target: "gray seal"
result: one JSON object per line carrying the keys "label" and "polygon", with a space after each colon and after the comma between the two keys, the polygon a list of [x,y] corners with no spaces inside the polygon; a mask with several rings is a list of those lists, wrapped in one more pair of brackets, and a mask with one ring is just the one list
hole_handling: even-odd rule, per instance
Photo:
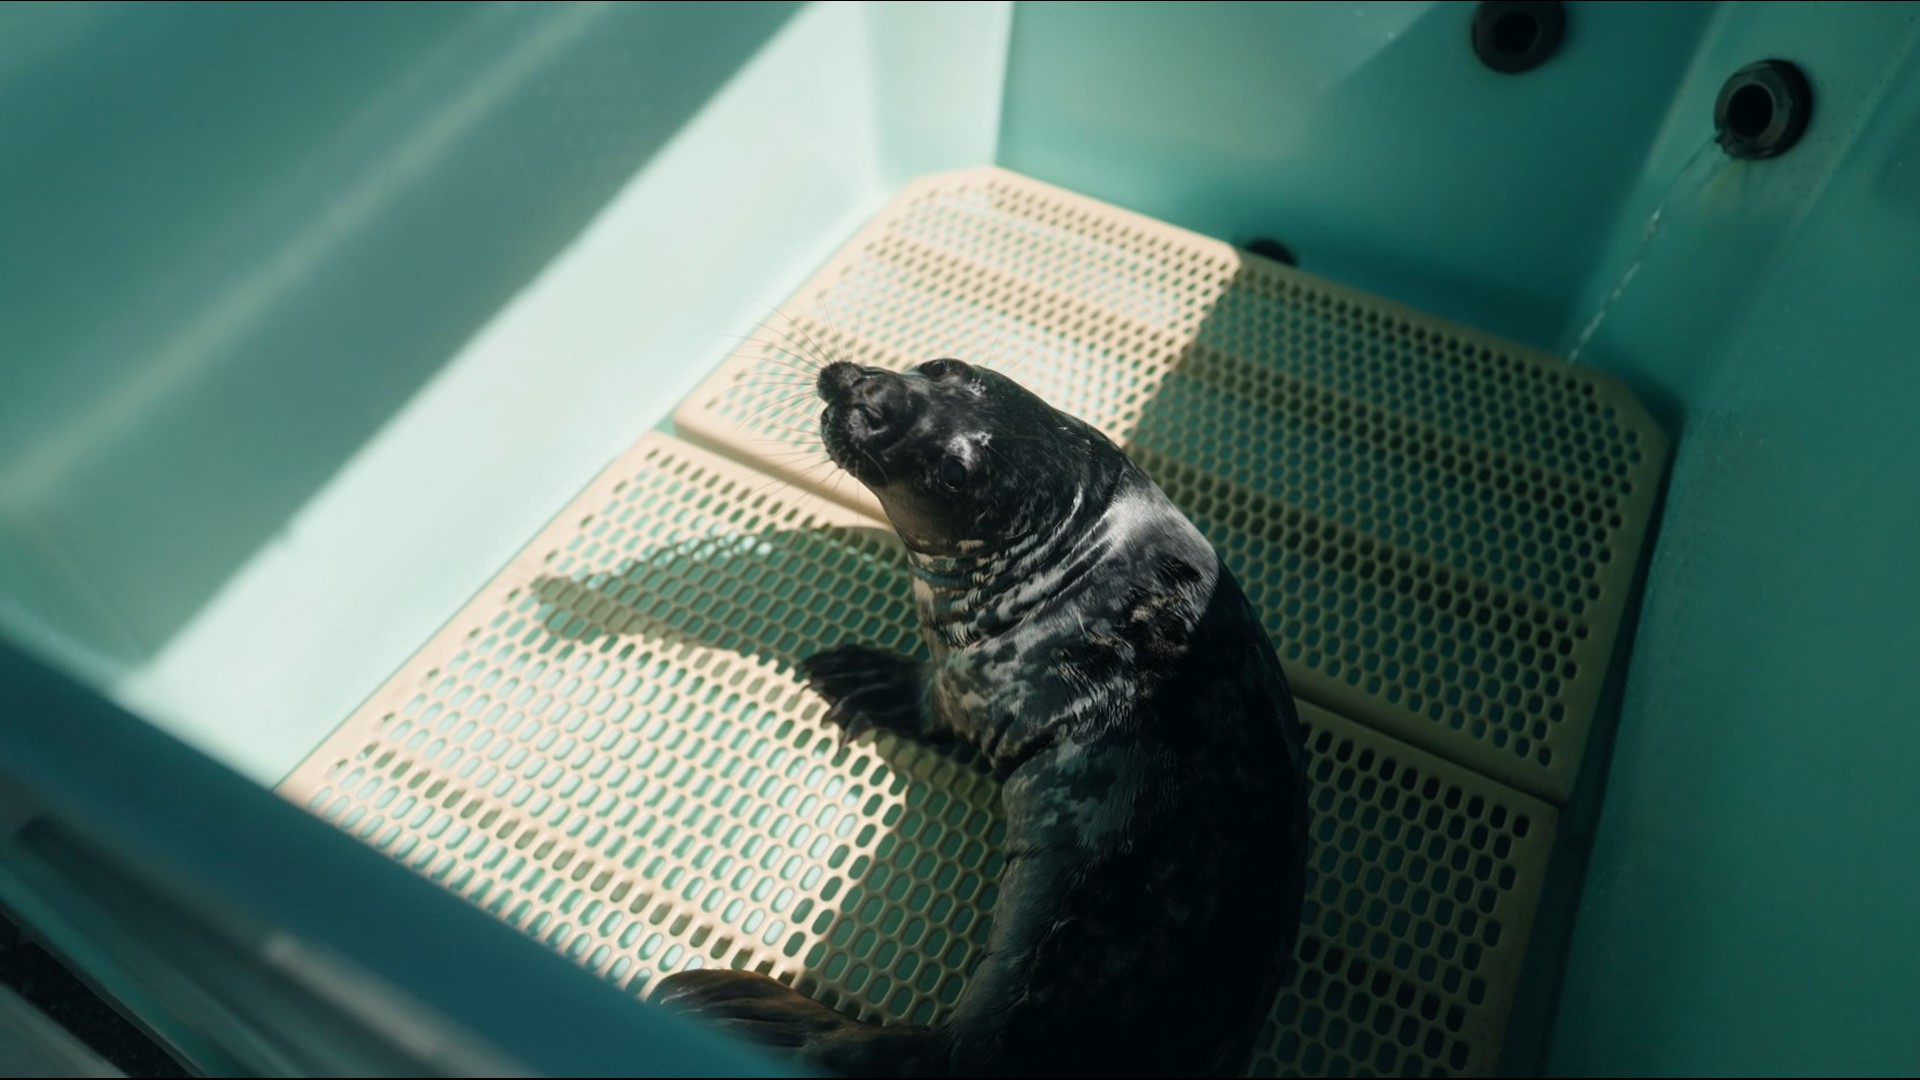
{"label": "gray seal", "polygon": [[1236,1075],[1284,979],[1302,913],[1307,845],[1305,750],[1292,697],[1266,630],[1239,585],[1203,535],[1108,438],[1002,375],[946,358],[901,374],[835,362],[817,375],[827,453],[876,495],[908,550],[927,661],[853,643],[814,654],[801,665],[846,739],[875,728],[930,742],[958,739],[975,746],[1003,779],[1006,864],[986,952],[946,1021],[932,1026],[863,1024],[757,972],[685,971],[661,981],[653,1000],[795,1056],[803,1065],[845,1075]]}

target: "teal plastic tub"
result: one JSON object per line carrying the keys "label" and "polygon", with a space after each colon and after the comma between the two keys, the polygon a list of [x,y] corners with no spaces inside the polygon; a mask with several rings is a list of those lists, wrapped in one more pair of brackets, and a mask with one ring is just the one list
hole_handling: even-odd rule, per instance
{"label": "teal plastic tub", "polygon": [[[0,903],[182,1056],[208,1072],[755,1073],[767,1063],[634,1002],[630,986],[592,973],[274,792],[618,457],[693,395],[892,198],[924,178],[987,164],[1232,246],[1278,240],[1310,274],[1617,379],[1671,445],[1662,492],[1577,782],[1553,802],[1558,822],[1497,1059],[1512,1074],[1909,1074],[1920,1060],[1913,822],[1920,819],[1920,693],[1906,671],[1920,584],[1910,553],[1920,520],[1911,415],[1920,404],[1920,334],[1908,319],[1920,268],[1920,10],[1897,4],[1567,3],[1564,41],[1537,69],[1496,73],[1474,55],[1472,3],[19,4],[0,11]],[[1735,161],[1715,141],[1716,102],[1737,70],[1762,59],[1791,60],[1812,88],[1811,123],[1784,154]]]}

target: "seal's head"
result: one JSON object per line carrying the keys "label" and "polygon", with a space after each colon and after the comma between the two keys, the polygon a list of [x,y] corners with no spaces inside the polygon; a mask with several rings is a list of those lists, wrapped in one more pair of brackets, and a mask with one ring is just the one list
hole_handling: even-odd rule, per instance
{"label": "seal's head", "polygon": [[1019,537],[1057,528],[1083,498],[1099,496],[1087,488],[1111,482],[1125,463],[1117,448],[1087,424],[1059,411],[1003,375],[953,359],[934,359],[902,373],[841,362],[828,365],[817,377],[817,391],[826,404],[821,431],[829,456],[875,494],[908,547],[929,555],[958,555],[991,551]]}

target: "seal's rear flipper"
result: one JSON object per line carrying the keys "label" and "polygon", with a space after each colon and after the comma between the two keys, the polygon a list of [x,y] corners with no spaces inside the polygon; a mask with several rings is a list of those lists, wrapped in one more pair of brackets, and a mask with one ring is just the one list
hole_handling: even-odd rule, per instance
{"label": "seal's rear flipper", "polygon": [[709,1022],[730,1034],[788,1052],[809,1064],[846,1076],[944,1075],[948,1061],[943,1034],[927,1027],[871,1025],[849,1018],[771,978],[756,972],[708,969],[676,973],[664,979],[651,999],[653,1003]]}

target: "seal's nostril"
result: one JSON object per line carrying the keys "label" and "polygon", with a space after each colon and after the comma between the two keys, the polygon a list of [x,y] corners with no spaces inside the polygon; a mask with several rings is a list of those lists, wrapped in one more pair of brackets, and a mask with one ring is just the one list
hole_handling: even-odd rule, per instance
{"label": "seal's nostril", "polygon": [[863,403],[877,405],[897,397],[897,380],[890,377],[884,372],[861,369],[849,383],[849,388],[852,398]]}

